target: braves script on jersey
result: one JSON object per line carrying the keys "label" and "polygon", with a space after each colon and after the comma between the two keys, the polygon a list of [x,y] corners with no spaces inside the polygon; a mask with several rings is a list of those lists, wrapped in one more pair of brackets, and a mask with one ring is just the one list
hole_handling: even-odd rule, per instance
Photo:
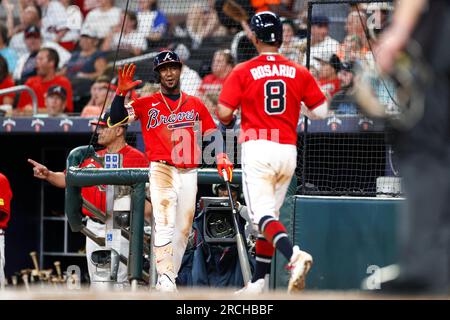
{"label": "braves script on jersey", "polygon": [[139,119],[140,121],[146,148],[146,153],[150,161],[157,161],[161,160],[180,168],[191,168],[196,167],[200,164],[201,148],[197,142],[198,138],[201,138],[200,133],[210,132],[217,129],[215,124],[210,114],[200,99],[182,92],[180,99],[173,101],[167,97],[165,98],[159,92],[149,96],[140,98],[129,103],[126,107],[129,117],[129,121]]}
{"label": "braves script on jersey", "polygon": [[320,90],[315,80],[307,69],[277,54],[272,55],[261,55],[241,64],[237,65],[227,79],[219,98],[221,104],[234,110],[241,106],[242,113],[240,142],[262,139],[274,141],[283,144],[296,144],[297,136],[296,129],[300,114],[301,101],[311,110],[323,103],[326,98]]}

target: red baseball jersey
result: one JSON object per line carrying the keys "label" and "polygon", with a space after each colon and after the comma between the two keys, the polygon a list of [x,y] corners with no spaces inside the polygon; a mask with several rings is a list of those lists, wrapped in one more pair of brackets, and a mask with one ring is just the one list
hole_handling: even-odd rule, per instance
{"label": "red baseball jersey", "polygon": [[0,173],[0,229],[6,229],[8,223],[10,219],[10,206],[11,200],[13,195],[11,189],[8,179],[4,175]]}
{"label": "red baseball jersey", "polygon": [[201,163],[201,146],[198,142],[205,133],[211,133],[217,129],[216,125],[207,109],[201,100],[183,92],[178,100],[174,101],[164,96],[159,92],[152,95],[144,97],[131,101],[126,107],[130,121],[138,119],[140,120],[143,137],[145,143],[147,156],[150,161],[164,161],[179,168],[193,168],[198,167]]}
{"label": "red baseball jersey", "polygon": [[324,103],[326,99],[315,80],[308,70],[302,66],[297,64],[278,54],[264,54],[236,66],[225,82],[219,97],[219,103],[234,110],[241,106],[241,130],[239,142],[262,139],[274,141],[283,144],[291,144],[296,145],[297,137],[297,128],[302,102],[311,110]]}
{"label": "red baseball jersey", "polygon": [[[122,154],[122,168],[149,168],[149,162],[147,158],[143,153],[136,149],[128,145],[127,145],[117,153]],[[81,192],[83,198],[92,204],[97,208],[106,213],[106,188],[105,184],[100,186],[84,187]],[[84,161],[79,167],[94,168],[101,168],[101,164],[90,158]],[[94,215],[83,207],[82,211],[86,216],[94,217]],[[105,148],[97,152],[100,157],[104,157],[107,152]]]}
{"label": "red baseball jersey", "polygon": [[[45,108],[45,95],[50,87],[54,85],[60,85],[65,89],[67,93],[66,104],[66,108],[65,112],[69,112],[69,113],[74,111],[72,93],[72,87],[70,81],[66,77],[62,76],[57,76],[50,80],[45,81],[39,76],[35,76],[29,78],[25,83],[25,85],[29,86],[36,94],[38,102],[38,108]],[[25,91],[21,93],[20,98],[18,104],[18,109],[23,109],[27,105],[32,104],[32,100],[30,94]]]}
{"label": "red baseball jersey", "polygon": [[319,80],[318,83],[322,91],[322,92],[326,93],[331,97],[333,97],[340,89],[340,82],[338,78],[331,80]]}

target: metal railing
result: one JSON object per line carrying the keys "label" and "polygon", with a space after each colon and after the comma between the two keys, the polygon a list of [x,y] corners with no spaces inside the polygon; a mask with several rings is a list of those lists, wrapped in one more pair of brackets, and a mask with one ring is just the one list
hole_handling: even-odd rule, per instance
{"label": "metal railing", "polygon": [[8,88],[4,89],[0,89],[0,96],[12,93],[18,93],[23,91],[27,91],[30,94],[32,101],[33,115],[37,113],[38,104],[37,99],[37,97],[35,93],[30,87],[23,85],[18,85],[20,86],[15,86]]}

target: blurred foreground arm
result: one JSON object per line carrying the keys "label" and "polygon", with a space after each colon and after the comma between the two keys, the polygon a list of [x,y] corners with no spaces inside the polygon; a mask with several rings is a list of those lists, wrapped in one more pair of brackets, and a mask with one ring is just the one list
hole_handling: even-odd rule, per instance
{"label": "blurred foreground arm", "polygon": [[422,12],[425,10],[428,0],[405,0],[401,1],[397,0],[391,26],[383,33],[375,50],[375,57],[381,73],[388,73],[392,71],[395,59],[408,42]]}

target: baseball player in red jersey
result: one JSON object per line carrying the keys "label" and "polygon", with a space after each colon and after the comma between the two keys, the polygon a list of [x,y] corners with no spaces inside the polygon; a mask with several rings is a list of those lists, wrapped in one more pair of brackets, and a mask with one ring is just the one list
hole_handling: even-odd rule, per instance
{"label": "baseball player in red jersey", "polygon": [[237,108],[241,107],[241,131],[239,140],[242,145],[243,189],[246,202],[255,227],[260,231],[256,244],[256,266],[252,279],[241,292],[263,292],[265,275],[270,273],[270,265],[276,247],[289,261],[288,268],[291,272],[288,288],[289,292],[303,289],[305,276],[312,264],[312,257],[292,244],[288,238],[286,230],[279,220],[279,210],[284,200],[287,190],[296,167],[297,155],[297,128],[302,102],[309,115],[319,118],[327,117],[328,105],[327,100],[308,70],[280,55],[278,50],[282,42],[282,25],[278,17],[272,12],[266,11],[257,14],[251,19],[250,26],[252,31],[251,38],[260,55],[236,66],[225,82],[219,97],[218,118],[226,126],[232,125],[235,118],[233,114]]}
{"label": "baseball player in red jersey", "polygon": [[8,223],[10,219],[10,206],[11,200],[13,195],[11,189],[8,179],[4,175],[0,173],[0,289],[4,288],[6,280],[5,281],[4,267],[6,262],[5,257],[5,231],[7,227]]}
{"label": "baseball player in red jersey", "polygon": [[[127,144],[125,139],[126,129],[123,125],[115,128],[108,128],[107,121],[110,112],[105,112],[100,118],[100,120],[91,122],[92,125],[98,125],[98,143],[106,148],[97,151],[97,155],[101,158],[107,153],[116,153],[122,155],[122,167],[127,168],[148,168],[149,162],[145,154]],[[81,193],[83,200],[104,213],[106,212],[106,186],[100,185],[101,186],[83,187]],[[54,172],[49,170],[43,165],[31,159],[27,159],[33,166],[34,177],[47,181],[53,185],[62,188],[66,186],[64,172]],[[100,237],[105,237],[105,227],[104,223],[97,219],[94,214],[83,206],[82,213],[89,217],[87,224],[88,229]],[[90,278],[93,279],[93,275],[96,269],[90,258],[92,253],[100,247],[88,237],[86,239],[86,252],[87,262]],[[117,278],[117,283],[122,283],[128,281],[127,274],[127,266],[120,262]],[[80,167],[93,168],[101,168],[103,165],[93,158],[89,158],[84,160]],[[128,247],[128,241],[123,238],[121,242],[121,248],[122,254],[127,255]],[[145,209],[145,213],[147,220],[151,214],[151,204],[146,200]]]}
{"label": "baseball player in red jersey", "polygon": [[139,120],[141,124],[147,155],[151,163],[149,174],[151,198],[155,225],[154,251],[158,278],[156,289],[169,292],[176,291],[176,279],[186,247],[194,216],[197,188],[197,168],[201,163],[201,147],[196,141],[210,135],[215,137],[217,167],[221,176],[223,170],[227,170],[227,176],[231,178],[233,165],[223,151],[223,142],[222,137],[207,109],[200,99],[180,91],[180,76],[182,64],[177,54],[172,51],[162,51],[154,58],[154,69],[160,79],[160,92],[132,101],[125,106],[124,99],[125,93],[142,81],[133,81],[135,65],[125,65],[123,69],[119,69],[119,77],[118,90],[112,104],[111,110],[110,125]]}

